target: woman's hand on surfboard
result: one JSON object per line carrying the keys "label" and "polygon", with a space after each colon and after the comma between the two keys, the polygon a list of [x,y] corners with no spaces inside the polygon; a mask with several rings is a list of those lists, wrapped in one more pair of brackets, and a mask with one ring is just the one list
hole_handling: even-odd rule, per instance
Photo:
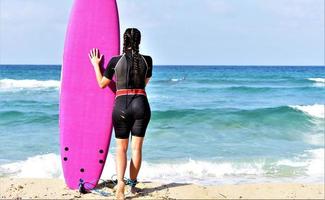
{"label": "woman's hand on surfboard", "polygon": [[98,66],[101,60],[103,55],[101,55],[99,54],[99,50],[96,48],[92,48],[94,49],[91,49],[89,54],[88,55],[93,66]]}

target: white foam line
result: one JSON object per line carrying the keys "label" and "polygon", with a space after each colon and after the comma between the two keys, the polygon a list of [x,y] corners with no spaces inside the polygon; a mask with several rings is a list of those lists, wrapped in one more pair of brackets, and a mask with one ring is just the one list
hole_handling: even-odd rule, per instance
{"label": "white foam line", "polygon": [[60,84],[60,81],[56,80],[43,80],[27,79],[23,80],[7,79],[1,79],[0,82],[0,89],[6,89],[4,90],[13,89],[28,89],[53,88],[59,88]]}
{"label": "white foam line", "polygon": [[308,78],[308,80],[321,83],[325,83],[325,78]]}
{"label": "white foam line", "polygon": [[[305,169],[307,174],[310,179],[324,177],[324,173],[323,169],[324,165],[323,161],[324,157],[324,149],[306,150],[305,154],[297,158],[285,160],[280,160],[274,163],[266,163],[266,160],[258,160],[251,162],[241,162],[235,163],[226,161],[224,162],[217,162],[194,160],[190,159],[186,161],[175,163],[152,163],[145,161],[143,161],[139,177],[140,180],[156,181],[161,182],[180,182],[208,184],[231,182],[235,183],[239,181],[249,182],[250,180],[261,181],[267,178],[268,170],[268,164],[277,167],[282,166],[297,167]],[[31,157],[26,160],[0,165],[0,175],[22,178],[59,178],[63,179],[63,175],[60,156],[51,152],[50,154],[39,155]],[[101,179],[110,179],[116,174],[115,169],[115,157],[109,153],[107,159]],[[125,177],[129,177],[129,168],[126,171]]]}
{"label": "white foam line", "polygon": [[301,111],[313,117],[322,118],[324,119],[325,118],[324,114],[325,115],[324,111],[325,109],[325,105],[323,104],[316,104],[312,105],[292,105],[288,107],[290,107],[297,110]]}

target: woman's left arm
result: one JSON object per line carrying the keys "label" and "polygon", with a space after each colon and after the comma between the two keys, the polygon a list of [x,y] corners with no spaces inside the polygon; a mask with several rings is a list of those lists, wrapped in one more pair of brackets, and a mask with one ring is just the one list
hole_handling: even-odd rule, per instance
{"label": "woman's left arm", "polygon": [[100,88],[104,88],[109,84],[111,80],[103,76],[100,70],[99,64],[101,60],[103,55],[102,56],[101,54],[99,58],[99,50],[97,49],[92,49],[89,54],[88,53],[91,62],[94,68],[96,74],[96,78],[99,86]]}
{"label": "woman's left arm", "polygon": [[153,65],[152,58],[150,56],[146,56],[145,58],[147,65],[148,69],[146,75],[145,81],[145,85],[146,85],[148,84],[150,79],[152,76],[152,71]]}
{"label": "woman's left arm", "polygon": [[145,80],[145,84],[146,86],[149,82],[150,78],[146,78]]}

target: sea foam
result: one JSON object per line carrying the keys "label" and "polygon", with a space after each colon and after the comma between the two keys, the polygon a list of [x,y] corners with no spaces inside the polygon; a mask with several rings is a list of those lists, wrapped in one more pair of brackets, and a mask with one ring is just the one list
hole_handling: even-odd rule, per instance
{"label": "sea foam", "polygon": [[[280,160],[276,162],[271,162],[261,159],[253,161],[237,162],[225,161],[221,162],[197,160],[190,159],[186,161],[157,163],[143,161],[139,177],[140,181],[155,181],[164,183],[175,182],[181,182],[201,184],[235,183],[246,182],[277,181],[287,177],[280,177],[275,174],[272,179],[269,175],[274,172],[274,168],[276,168],[275,172],[281,170],[281,166],[288,167],[301,168],[307,174],[301,174],[290,178],[291,181],[303,177],[301,180],[315,180],[319,181],[324,179],[323,165],[324,153],[324,149],[316,149],[314,150],[308,150],[298,158]],[[51,152],[50,154],[39,155],[28,158],[27,160],[4,164],[0,165],[0,176],[5,176],[23,178],[58,178],[63,179],[63,175],[60,156]],[[115,165],[115,159],[113,155],[109,153],[106,162],[101,178],[106,179],[116,178]],[[127,168],[125,177],[129,177],[129,168]],[[270,171],[269,166],[272,166]]]}
{"label": "sea foam", "polygon": [[308,168],[307,173],[312,176],[318,175],[319,176],[324,176],[324,158],[325,150],[324,148],[320,148],[318,149],[306,150],[307,156],[310,156],[311,154],[311,159],[308,160]]}
{"label": "sea foam", "polygon": [[7,79],[1,79],[0,82],[0,90],[22,89],[41,89],[54,88],[58,89],[60,85],[60,81],[56,80],[43,80],[27,79],[23,80]]}
{"label": "sea foam", "polygon": [[324,104],[315,104],[313,105],[295,105],[289,106],[292,108],[303,112],[309,115],[310,116],[320,118],[325,118],[325,112],[324,114],[325,106]]}
{"label": "sea foam", "polygon": [[52,153],[48,153],[50,154],[38,155],[34,156],[22,161],[21,161],[5,164],[0,165],[0,175],[13,177],[24,178],[63,178],[60,160],[60,156],[56,154]]}
{"label": "sea foam", "polygon": [[325,83],[325,78],[308,78],[308,80],[321,83]]}
{"label": "sea foam", "polygon": [[325,78],[308,78],[308,80],[314,82],[314,86],[317,87],[325,87]]}

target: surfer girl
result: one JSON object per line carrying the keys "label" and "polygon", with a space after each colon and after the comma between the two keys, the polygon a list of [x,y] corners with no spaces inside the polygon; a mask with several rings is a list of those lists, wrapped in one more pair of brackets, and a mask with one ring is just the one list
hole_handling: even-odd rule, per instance
{"label": "surfer girl", "polygon": [[[137,182],[137,177],[141,166],[142,156],[142,150],[143,142],[147,127],[151,117],[151,112],[145,89],[152,75],[152,57],[144,55],[139,53],[139,46],[141,39],[141,34],[139,30],[135,28],[127,28],[124,34],[123,54],[111,58],[103,74],[100,72],[99,64],[103,55],[100,55],[98,49],[92,49],[89,54],[90,60],[94,68],[99,87],[104,88],[109,85],[114,75],[116,79],[116,96],[112,115],[117,147],[116,151],[117,177],[118,182],[117,184],[116,197],[119,199],[124,199],[124,193],[125,183],[130,184],[132,193],[136,192],[135,186]],[[132,157],[130,161],[130,178],[125,182],[124,177],[127,164],[127,152],[129,141],[129,136],[131,132],[131,137]]]}

